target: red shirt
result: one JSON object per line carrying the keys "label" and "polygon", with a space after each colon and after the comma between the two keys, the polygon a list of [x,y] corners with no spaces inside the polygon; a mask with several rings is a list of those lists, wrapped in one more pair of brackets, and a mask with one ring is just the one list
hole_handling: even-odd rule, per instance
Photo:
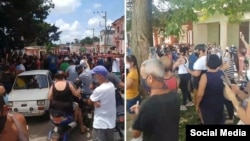
{"label": "red shirt", "polygon": [[165,79],[164,80],[166,85],[169,90],[178,90],[177,82],[177,78],[174,76],[169,77],[171,78]]}

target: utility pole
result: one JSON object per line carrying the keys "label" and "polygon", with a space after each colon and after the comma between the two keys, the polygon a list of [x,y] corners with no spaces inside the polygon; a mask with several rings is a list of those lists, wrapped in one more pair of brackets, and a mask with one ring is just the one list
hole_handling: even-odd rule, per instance
{"label": "utility pole", "polygon": [[92,38],[94,38],[94,33],[95,29],[93,28],[88,28],[85,30],[92,30]]}
{"label": "utility pole", "polygon": [[96,11],[98,12],[94,12],[94,15],[96,13],[100,15],[104,20],[105,24],[104,22],[104,42],[105,54],[107,51],[106,52],[107,45],[107,41],[106,43],[107,39],[107,12],[105,11],[100,11],[102,12]]}

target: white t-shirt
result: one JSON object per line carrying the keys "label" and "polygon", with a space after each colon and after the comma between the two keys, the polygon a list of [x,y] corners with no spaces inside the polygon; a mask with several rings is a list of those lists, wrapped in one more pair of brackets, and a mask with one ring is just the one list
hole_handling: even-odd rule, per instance
{"label": "white t-shirt", "polygon": [[184,64],[179,65],[178,67],[179,69],[178,70],[178,74],[187,74],[188,72],[187,73],[187,69],[189,66],[189,62],[187,58],[185,56],[186,63]]}
{"label": "white t-shirt", "polygon": [[119,58],[115,58],[113,61],[112,66],[112,72],[120,72],[120,59]]}
{"label": "white t-shirt", "polygon": [[23,71],[25,71],[25,68],[23,64],[19,64],[18,66],[17,64],[16,70]]}
{"label": "white t-shirt", "polygon": [[104,83],[99,86],[94,90],[92,95],[90,97],[91,100],[96,102],[99,101],[101,106],[99,108],[95,108],[94,113],[94,115],[93,128],[98,129],[111,129],[115,128],[116,120],[116,108],[115,93],[115,89],[114,85],[110,82],[106,83]]}
{"label": "white t-shirt", "polygon": [[86,62],[85,61],[83,58],[80,62],[80,66],[81,65]]}
{"label": "white t-shirt", "polygon": [[203,56],[199,58],[198,58],[196,62],[194,64],[193,69],[198,71],[207,70],[206,64],[207,60],[207,56]]}

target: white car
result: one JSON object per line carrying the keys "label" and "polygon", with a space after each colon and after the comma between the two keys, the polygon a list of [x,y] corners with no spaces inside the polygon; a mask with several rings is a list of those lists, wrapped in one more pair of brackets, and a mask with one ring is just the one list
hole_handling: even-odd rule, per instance
{"label": "white car", "polygon": [[50,71],[46,70],[33,70],[31,71],[27,71],[23,72],[17,76],[14,83],[11,91],[8,97],[8,106],[10,111],[21,113],[25,116],[27,117],[32,116],[41,116],[45,114],[48,111],[49,107],[49,102],[48,97],[49,89],[53,82],[52,79]]}

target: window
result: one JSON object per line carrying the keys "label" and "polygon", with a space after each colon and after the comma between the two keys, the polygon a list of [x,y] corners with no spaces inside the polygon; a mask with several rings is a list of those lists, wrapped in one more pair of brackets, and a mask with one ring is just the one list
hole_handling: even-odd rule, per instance
{"label": "window", "polygon": [[46,75],[26,75],[24,76],[18,76],[14,84],[14,89],[35,89],[39,88],[40,89],[49,87],[48,86],[48,80]]}
{"label": "window", "polygon": [[121,32],[118,30],[120,30],[118,25],[117,29],[117,33]]}

